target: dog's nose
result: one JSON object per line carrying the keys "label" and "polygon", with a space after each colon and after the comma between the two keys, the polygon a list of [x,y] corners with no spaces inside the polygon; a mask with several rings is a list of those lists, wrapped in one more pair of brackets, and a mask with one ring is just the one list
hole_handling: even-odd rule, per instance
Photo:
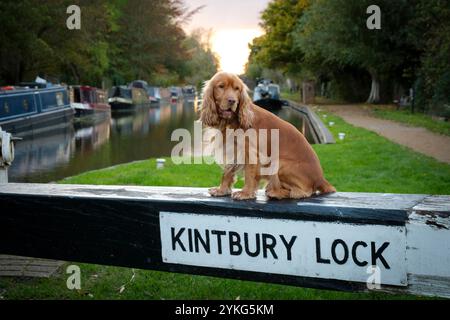
{"label": "dog's nose", "polygon": [[228,104],[230,105],[234,105],[236,102],[236,100],[232,98],[228,98]]}

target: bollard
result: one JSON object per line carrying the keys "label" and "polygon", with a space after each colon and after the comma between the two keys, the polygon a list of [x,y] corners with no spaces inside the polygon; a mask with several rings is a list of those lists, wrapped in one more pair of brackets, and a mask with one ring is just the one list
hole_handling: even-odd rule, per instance
{"label": "bollard", "polygon": [[11,164],[14,159],[14,149],[13,140],[10,134],[4,131],[3,132],[0,126],[0,183],[8,183],[8,168]]}
{"label": "bollard", "polygon": [[158,169],[163,169],[164,167],[164,165],[166,161],[165,159],[157,159],[156,162],[157,166],[155,167]]}

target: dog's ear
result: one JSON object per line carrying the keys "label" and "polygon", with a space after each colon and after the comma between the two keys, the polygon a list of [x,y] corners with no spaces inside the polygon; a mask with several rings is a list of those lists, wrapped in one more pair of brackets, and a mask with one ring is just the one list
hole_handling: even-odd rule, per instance
{"label": "dog's ear", "polygon": [[253,114],[254,116],[252,109],[251,110],[252,101],[248,93],[248,87],[243,83],[242,82],[243,87],[240,95],[239,102],[239,111],[238,115],[240,126],[241,128],[246,129],[251,128],[253,123]]}
{"label": "dog's ear", "polygon": [[219,117],[217,113],[215,101],[214,96],[214,88],[213,84],[211,80],[205,82],[203,89],[203,99],[201,109],[200,121],[206,126],[211,127],[216,127],[219,123]]}

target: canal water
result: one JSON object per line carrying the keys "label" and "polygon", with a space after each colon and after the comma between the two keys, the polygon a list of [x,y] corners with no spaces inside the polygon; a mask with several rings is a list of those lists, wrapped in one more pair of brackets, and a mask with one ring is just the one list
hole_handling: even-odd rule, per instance
{"label": "canal water", "polygon": [[[162,101],[158,106],[142,107],[131,112],[114,113],[107,115],[78,119],[62,128],[38,135],[32,136],[25,136],[23,140],[16,143],[15,150],[15,159],[9,170],[9,182],[51,182],[88,171],[138,160],[170,156],[172,148],[179,142],[171,142],[171,134],[175,129],[184,128],[193,133],[194,121],[198,118],[196,101],[190,100],[181,100],[175,103]],[[305,120],[300,112],[294,110],[289,107],[285,107],[276,112],[280,117],[292,123],[300,130],[305,130]]]}

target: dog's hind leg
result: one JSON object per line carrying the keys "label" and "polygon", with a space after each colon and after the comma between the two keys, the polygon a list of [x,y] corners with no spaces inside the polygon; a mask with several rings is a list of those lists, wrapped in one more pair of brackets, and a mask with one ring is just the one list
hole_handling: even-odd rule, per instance
{"label": "dog's hind leg", "polygon": [[266,196],[271,199],[275,199],[282,200],[280,199],[290,198],[290,191],[286,189],[280,188],[278,189],[272,189],[268,191],[266,189]]}
{"label": "dog's hind leg", "polygon": [[303,189],[298,188],[294,188],[290,190],[290,194],[289,197],[293,199],[300,199],[310,197],[313,193],[313,191],[312,190],[308,191],[303,190]]}
{"label": "dog's hind leg", "polygon": [[273,199],[278,199],[278,200],[291,197],[290,196],[290,192],[289,190],[282,187],[279,179],[278,174],[275,174],[270,177],[268,185],[266,187],[265,193],[268,198]]}

